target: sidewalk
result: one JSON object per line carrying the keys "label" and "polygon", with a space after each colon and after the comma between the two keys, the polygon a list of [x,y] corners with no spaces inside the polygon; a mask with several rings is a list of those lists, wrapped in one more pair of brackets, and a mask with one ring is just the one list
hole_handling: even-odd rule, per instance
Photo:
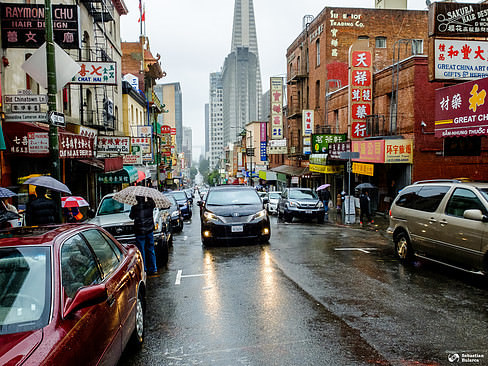
{"label": "sidewalk", "polygon": [[356,216],[356,222],[353,224],[344,224],[342,216],[338,213],[336,209],[330,209],[328,215],[329,215],[329,219],[328,223],[340,226],[348,227],[372,231],[380,231],[385,233],[389,225],[389,220],[388,216],[382,215],[384,214],[376,213],[373,217],[374,223],[360,225],[359,220],[359,216]]}

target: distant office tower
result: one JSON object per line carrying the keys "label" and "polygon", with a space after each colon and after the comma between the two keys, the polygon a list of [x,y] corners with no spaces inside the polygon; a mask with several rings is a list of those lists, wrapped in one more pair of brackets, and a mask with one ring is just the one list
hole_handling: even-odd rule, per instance
{"label": "distant office tower", "polygon": [[183,129],[182,150],[184,154],[185,162],[185,167],[189,169],[192,165],[192,128],[190,127],[185,127],[184,125]]}
{"label": "distant office tower", "polygon": [[158,115],[158,122],[176,129],[176,146],[177,152],[183,152],[182,148],[183,136],[182,102],[182,93],[179,81],[174,83],[162,84],[158,84],[154,86],[154,90],[162,104],[166,104],[164,108],[167,112],[162,113]]}
{"label": "distant office tower", "polygon": [[220,157],[223,151],[223,97],[222,76],[222,72],[216,72],[210,74],[209,117],[209,163],[210,169],[215,169],[219,162]]}
{"label": "distant office tower", "polygon": [[223,143],[226,145],[231,142],[235,141],[236,137],[242,130],[247,123],[258,120],[260,116],[261,93],[262,89],[257,40],[253,6],[252,0],[235,0],[231,53],[225,59],[222,76],[224,99],[223,119],[224,123],[224,136]]}
{"label": "distant office tower", "polygon": [[210,156],[209,152],[210,142],[209,138],[210,134],[210,120],[209,109],[210,111],[209,103],[206,103],[205,106],[205,137],[204,158],[209,160]]}

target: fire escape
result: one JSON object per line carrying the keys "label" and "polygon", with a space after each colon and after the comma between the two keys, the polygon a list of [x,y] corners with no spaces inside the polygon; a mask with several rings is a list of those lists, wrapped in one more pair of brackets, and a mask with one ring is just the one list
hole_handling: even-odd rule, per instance
{"label": "fire escape", "polygon": [[[83,61],[97,61],[102,62],[113,61],[113,47],[109,44],[109,40],[106,28],[106,23],[114,21],[114,6],[111,0],[81,0],[81,2],[87,9],[93,20],[93,42],[89,46],[89,52],[83,57]],[[116,131],[116,115],[114,110],[115,90],[115,86],[95,84],[88,89],[87,95],[84,104],[87,108],[84,113],[84,124],[88,127],[94,128],[105,133]]]}

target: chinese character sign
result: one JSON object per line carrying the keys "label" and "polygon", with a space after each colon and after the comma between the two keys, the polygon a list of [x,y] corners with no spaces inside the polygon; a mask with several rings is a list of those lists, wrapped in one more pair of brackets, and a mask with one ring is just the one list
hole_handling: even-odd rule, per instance
{"label": "chinese character sign", "polygon": [[352,141],[351,152],[359,152],[360,157],[356,159],[352,159],[353,161],[375,163],[385,163],[385,140],[369,140],[365,141]]}
{"label": "chinese character sign", "polygon": [[117,77],[116,62],[98,62],[82,61],[84,62],[77,62],[80,67],[80,71],[73,77],[71,83],[80,84],[94,84],[113,85],[117,85]]}
{"label": "chinese character sign", "polygon": [[[45,18],[44,3],[40,4],[0,3],[0,17],[2,33],[2,48],[31,48],[36,49],[45,43]],[[76,49],[81,48],[81,44],[79,34],[79,9],[77,5],[52,4],[53,33],[54,41],[61,47],[65,49]]]}
{"label": "chinese character sign", "polygon": [[267,132],[266,134],[267,128],[267,123],[265,122],[261,122],[260,125],[260,160],[263,161],[267,161]]}
{"label": "chinese character sign", "polygon": [[312,110],[303,110],[302,113],[302,135],[304,136],[308,136],[312,134],[313,133],[314,115],[314,111]]}
{"label": "chinese character sign", "polygon": [[346,141],[346,134],[312,134],[312,153],[328,153],[329,145],[335,143],[342,142]]}
{"label": "chinese character sign", "polygon": [[439,138],[450,137],[466,137],[480,135],[488,135],[488,100],[487,96],[488,88],[488,78],[477,80],[439,89],[435,91],[435,136]]}
{"label": "chinese character sign", "polygon": [[130,154],[130,137],[120,136],[97,136],[97,153],[116,154]]}
{"label": "chinese character sign", "polygon": [[434,61],[435,72],[434,77],[438,80],[465,80],[465,81],[488,77],[488,42],[484,41],[448,40],[435,39]]}
{"label": "chinese character sign", "polygon": [[350,69],[349,74],[349,114],[351,130],[350,132],[351,138],[363,138],[369,136],[366,120],[367,116],[372,114],[373,84],[372,80],[373,72],[372,52],[366,42],[357,42],[350,47],[349,62]]}
{"label": "chinese character sign", "polygon": [[271,139],[283,139],[283,79],[280,77],[270,77],[270,104],[271,112],[270,110],[271,122]]}
{"label": "chinese character sign", "polygon": [[385,163],[413,163],[413,141],[408,139],[395,139],[391,140],[385,140]]}

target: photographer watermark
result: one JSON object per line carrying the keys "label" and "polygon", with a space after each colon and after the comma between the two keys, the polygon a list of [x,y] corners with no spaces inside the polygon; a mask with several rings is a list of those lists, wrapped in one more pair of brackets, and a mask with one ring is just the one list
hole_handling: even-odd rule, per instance
{"label": "photographer watermark", "polygon": [[448,361],[452,364],[470,364],[485,365],[488,360],[485,356],[485,352],[471,351],[448,351],[446,353]]}

